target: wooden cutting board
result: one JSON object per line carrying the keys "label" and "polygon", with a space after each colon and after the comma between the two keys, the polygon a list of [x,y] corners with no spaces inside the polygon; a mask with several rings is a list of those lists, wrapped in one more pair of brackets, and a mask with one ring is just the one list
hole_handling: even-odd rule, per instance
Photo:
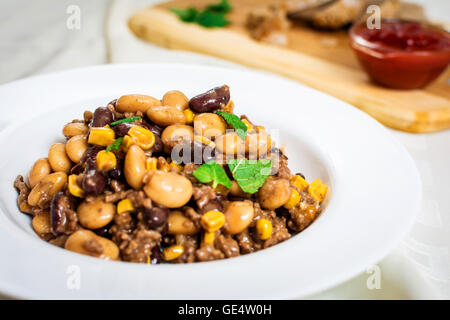
{"label": "wooden cutting board", "polygon": [[234,9],[228,16],[232,23],[226,28],[207,29],[195,24],[184,23],[167,8],[184,8],[191,6],[202,8],[212,0],[176,0],[142,10],[134,14],[129,21],[129,27],[137,37],[168,48],[192,51],[210,55],[229,60],[249,66],[274,72],[289,77],[348,102],[366,112],[387,126],[404,131],[417,133],[438,131],[450,128],[450,70],[448,69],[433,83],[424,89],[416,90],[397,90],[384,88],[371,83],[365,73],[360,67],[352,50],[349,46],[349,39],[346,31],[332,32],[317,31],[301,25],[293,25],[288,34],[289,43],[285,48],[256,41],[250,38],[244,26],[247,13],[254,8],[266,5],[273,0],[230,0]]}

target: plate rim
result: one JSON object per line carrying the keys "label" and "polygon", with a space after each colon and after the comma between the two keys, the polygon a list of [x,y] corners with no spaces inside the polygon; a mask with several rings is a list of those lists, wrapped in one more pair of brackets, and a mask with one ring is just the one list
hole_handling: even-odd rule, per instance
{"label": "plate rim", "polygon": [[[384,127],[366,114],[360,110],[338,99],[319,91],[305,86],[292,80],[264,71],[248,69],[230,69],[221,67],[209,66],[194,64],[168,63],[151,63],[145,64],[139,63],[134,64],[100,65],[64,70],[42,75],[38,75],[23,79],[16,80],[0,86],[0,93],[3,89],[17,85],[21,85],[38,80],[56,78],[62,75],[73,72],[101,72],[106,69],[134,68],[138,67],[153,68],[185,68],[189,69],[196,68],[214,70],[226,70],[227,72],[253,74],[258,74],[268,77],[292,83],[305,89],[313,91],[317,94],[325,96],[339,102],[342,108],[345,105],[350,113],[358,113],[370,121],[377,124],[379,129],[383,131],[403,154],[413,172],[418,183],[416,191],[419,197],[416,201],[416,207],[415,211],[411,216],[408,222],[391,242],[390,246],[384,248],[383,253],[374,254],[372,263],[376,263],[393,249],[410,229],[420,209],[422,193],[422,187],[420,176],[413,160],[404,146],[399,143],[397,139]],[[308,295],[327,289],[345,281],[356,275],[354,271],[349,271],[347,275],[343,276],[331,283],[324,284],[305,294]],[[16,297],[34,298],[37,296],[29,295],[23,295],[18,292],[20,288],[16,290],[3,281],[0,275],[0,290],[7,288],[6,294],[10,294]],[[0,132],[0,140],[2,140],[12,131],[21,124],[19,123],[8,123]],[[85,260],[90,262],[113,264],[119,263],[123,265],[123,262],[107,262],[97,259],[79,255],[78,259]],[[248,258],[249,254],[238,258],[209,262],[208,265],[216,264],[233,263],[235,259],[244,258]],[[275,298],[293,298],[297,295],[294,293],[295,289],[290,291],[286,288],[285,293],[278,296]],[[252,253],[250,258],[263,254],[275,248],[270,248],[260,252]],[[191,265],[178,265],[169,267],[182,267],[189,268]],[[275,250],[280,246],[286,245],[286,242],[276,245]],[[302,232],[303,233],[308,232],[314,224]],[[145,266],[134,265],[130,267],[142,268]],[[1,215],[6,215],[0,207]],[[163,268],[169,268],[165,264]],[[360,271],[364,270],[359,267]],[[291,238],[288,242],[292,242]],[[47,112],[51,109],[46,109]]]}

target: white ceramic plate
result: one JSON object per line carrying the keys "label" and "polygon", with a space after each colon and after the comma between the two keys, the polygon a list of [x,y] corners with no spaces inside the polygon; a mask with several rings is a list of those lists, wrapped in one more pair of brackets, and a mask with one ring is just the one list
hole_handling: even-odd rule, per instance
{"label": "white ceramic plate", "polygon": [[[343,102],[294,82],[261,72],[241,71],[190,65],[117,65],[86,68],[36,77],[0,86],[2,121],[10,124],[0,132],[0,238],[0,291],[16,297],[33,298],[78,298],[190,299],[295,298],[311,294],[345,281],[377,262],[397,244],[411,225],[420,205],[421,185],[418,173],[409,155],[382,126],[363,113]],[[160,97],[168,90],[180,89],[190,97],[220,84],[229,84],[237,113],[246,114],[255,122],[280,131],[279,144],[286,147],[290,167],[296,172],[301,171],[310,179],[319,177],[330,186],[325,211],[309,228],[291,239],[266,250],[226,260],[182,265],[150,265],[103,261],[64,250],[40,240],[31,229],[29,217],[19,212],[16,203],[17,194],[13,187],[15,175],[26,173],[37,158],[45,157],[50,144],[63,140],[61,132],[63,125],[75,118],[80,118],[84,110],[104,106],[108,101],[127,93],[142,93]],[[79,290],[74,278],[80,275]]]}

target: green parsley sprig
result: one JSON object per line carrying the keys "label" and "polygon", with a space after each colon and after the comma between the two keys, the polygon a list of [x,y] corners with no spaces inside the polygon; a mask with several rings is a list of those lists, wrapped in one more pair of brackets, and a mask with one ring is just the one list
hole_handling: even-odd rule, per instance
{"label": "green parsley sprig", "polygon": [[213,188],[216,188],[218,184],[220,184],[228,188],[231,188],[232,184],[231,180],[228,177],[223,167],[219,165],[216,161],[212,160],[202,165],[193,172],[194,177],[198,180],[203,183],[208,183],[213,182]]}
{"label": "green parsley sprig", "polygon": [[122,137],[120,137],[117,139],[106,148],[106,152],[108,152],[112,150],[118,150],[123,141],[124,138]]}
{"label": "green parsley sprig", "polygon": [[233,159],[228,161],[228,165],[233,177],[244,192],[252,194],[257,192],[262,185],[263,185],[267,178],[271,174],[272,168],[272,163],[271,159],[254,160],[240,159]]}
{"label": "green parsley sprig", "polygon": [[231,22],[226,18],[226,14],[232,10],[232,6],[229,4],[228,0],[222,0],[216,4],[212,4],[201,10],[191,7],[184,9],[171,8],[170,10],[174,13],[183,21],[187,23],[196,23],[204,27],[210,28],[217,27],[223,27],[229,24]]}
{"label": "green parsley sprig", "polygon": [[116,121],[111,123],[110,126],[114,126],[121,123],[126,123],[133,122],[137,120],[139,120],[142,118],[138,116],[134,116],[136,117],[127,118]]}

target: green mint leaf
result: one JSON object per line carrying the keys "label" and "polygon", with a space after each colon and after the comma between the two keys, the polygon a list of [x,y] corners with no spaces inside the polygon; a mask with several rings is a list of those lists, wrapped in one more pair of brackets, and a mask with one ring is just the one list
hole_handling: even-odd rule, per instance
{"label": "green mint leaf", "polygon": [[239,136],[244,140],[246,135],[247,129],[246,125],[241,121],[239,117],[233,114],[225,112],[220,111],[216,111],[217,114],[223,117],[226,122],[234,128]]}
{"label": "green mint leaf", "polygon": [[134,116],[136,117],[122,119],[111,123],[110,126],[114,126],[118,124],[123,123],[133,122],[137,120],[139,120],[142,118],[138,116]]}
{"label": "green mint leaf", "polygon": [[231,188],[232,184],[231,180],[228,177],[223,167],[216,163],[216,161],[212,160],[202,165],[193,172],[194,177],[202,183],[206,183],[213,182],[213,188],[216,188],[218,184],[220,184],[228,188]]}
{"label": "green mint leaf", "polygon": [[228,160],[228,165],[234,178],[243,191],[251,194],[256,193],[259,189],[264,183],[270,174],[272,170],[272,162],[270,159],[256,160],[238,159]]}
{"label": "green mint leaf", "polygon": [[186,9],[181,9],[171,8],[170,10],[178,16],[182,21],[187,22],[195,22],[197,17],[199,13],[197,9],[191,7]]}
{"label": "green mint leaf", "polygon": [[228,0],[223,0],[216,4],[212,4],[207,7],[208,10],[223,13],[227,13],[231,11],[232,9],[232,7]]}
{"label": "green mint leaf", "polygon": [[107,153],[108,152],[112,150],[118,150],[121,144],[122,144],[123,138],[124,137],[121,137],[117,139],[106,148]]}
{"label": "green mint leaf", "polygon": [[225,13],[218,12],[207,10],[205,10],[200,12],[197,16],[195,20],[195,22],[202,26],[209,28],[218,27],[222,27],[227,25],[231,22],[225,18]]}

